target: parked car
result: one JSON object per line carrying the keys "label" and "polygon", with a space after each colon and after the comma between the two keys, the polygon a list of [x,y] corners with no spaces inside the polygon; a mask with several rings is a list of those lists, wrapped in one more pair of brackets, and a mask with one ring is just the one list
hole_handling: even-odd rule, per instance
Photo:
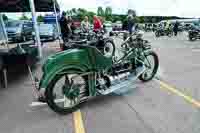
{"label": "parked car", "polygon": [[15,21],[10,21],[6,22],[6,29],[8,37],[9,42],[10,41],[17,42],[24,42],[32,38],[33,25],[31,21],[19,20]]}
{"label": "parked car", "polygon": [[[53,24],[39,24],[39,30],[40,38],[42,41],[51,40],[53,41],[57,39],[58,37],[58,33],[55,25]],[[33,31],[33,36],[35,39],[35,35]]]}
{"label": "parked car", "polygon": [[200,25],[198,25],[192,24],[189,30],[188,31],[188,37],[190,41],[194,41],[195,40],[200,39]]}
{"label": "parked car", "polygon": [[112,30],[113,28],[113,31],[118,31],[122,30],[122,22],[120,21],[115,21],[117,22],[113,24],[112,28],[113,26]]}
{"label": "parked car", "polygon": [[112,30],[112,22],[111,21],[107,21],[104,23],[105,27],[105,28],[107,32],[111,32]]}

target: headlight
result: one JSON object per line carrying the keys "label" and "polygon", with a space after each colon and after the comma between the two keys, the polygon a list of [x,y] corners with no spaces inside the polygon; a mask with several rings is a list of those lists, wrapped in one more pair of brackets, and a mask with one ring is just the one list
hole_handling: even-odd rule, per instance
{"label": "headlight", "polygon": [[53,32],[49,32],[50,36],[51,35],[55,34]]}

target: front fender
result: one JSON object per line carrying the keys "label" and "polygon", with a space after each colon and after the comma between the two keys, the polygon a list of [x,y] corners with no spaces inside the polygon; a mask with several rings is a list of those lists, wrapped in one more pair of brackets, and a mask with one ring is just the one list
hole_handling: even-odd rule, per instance
{"label": "front fender", "polygon": [[111,38],[107,37],[109,38],[104,38],[104,43],[109,42],[115,43],[114,42],[113,38]]}

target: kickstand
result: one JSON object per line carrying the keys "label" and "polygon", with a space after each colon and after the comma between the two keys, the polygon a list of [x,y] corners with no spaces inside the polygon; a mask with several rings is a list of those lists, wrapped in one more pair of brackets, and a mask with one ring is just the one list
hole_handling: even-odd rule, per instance
{"label": "kickstand", "polygon": [[5,68],[3,68],[3,74],[4,86],[7,90],[8,87],[8,83],[7,74],[7,69]]}

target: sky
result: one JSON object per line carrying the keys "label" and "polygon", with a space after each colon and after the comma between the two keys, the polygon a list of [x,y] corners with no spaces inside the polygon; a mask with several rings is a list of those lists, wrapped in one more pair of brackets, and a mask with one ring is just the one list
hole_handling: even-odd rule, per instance
{"label": "sky", "polygon": [[[60,5],[61,10],[65,10],[73,8],[84,8],[87,10],[96,12],[98,6],[102,6],[104,9],[107,5],[108,6],[112,7],[113,13],[120,14],[126,14],[128,9],[132,9],[136,10],[138,16],[170,16],[189,17],[194,17],[199,18],[200,16],[200,0],[57,0],[59,5]],[[10,14],[9,16],[14,17],[18,17],[22,15],[19,15],[15,16],[15,14]]]}

